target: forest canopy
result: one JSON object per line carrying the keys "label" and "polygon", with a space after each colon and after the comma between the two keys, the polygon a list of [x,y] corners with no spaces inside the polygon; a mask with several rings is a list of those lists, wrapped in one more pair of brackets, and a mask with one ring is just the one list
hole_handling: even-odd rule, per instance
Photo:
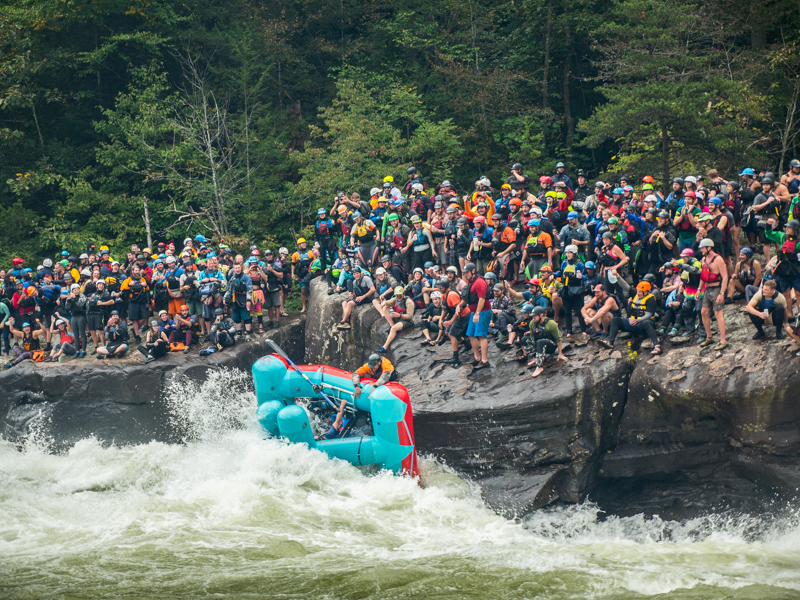
{"label": "forest canopy", "polygon": [[147,238],[147,224],[154,238],[179,238],[200,233],[244,244],[248,241],[287,244],[305,231],[318,206],[329,207],[337,190],[366,193],[388,174],[400,179],[412,165],[432,184],[448,178],[460,193],[470,190],[477,177],[505,180],[511,163],[520,162],[533,177],[552,173],[556,161],[566,162],[568,174],[581,168],[592,178],[651,175],[662,189],[675,176],[716,170],[731,179],[745,166],[782,173],[797,154],[800,113],[800,14],[796,1],[662,0],[440,0],[337,0],[185,0],[0,0],[0,261],[17,252],[36,257],[97,241],[117,248]]}

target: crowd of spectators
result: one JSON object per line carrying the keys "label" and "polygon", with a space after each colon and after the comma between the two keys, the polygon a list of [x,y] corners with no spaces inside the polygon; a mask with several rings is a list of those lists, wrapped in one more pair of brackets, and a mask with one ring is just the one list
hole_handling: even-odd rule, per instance
{"label": "crowd of spectators", "polygon": [[27,359],[47,361],[96,355],[98,359],[123,356],[134,339],[146,362],[202,343],[201,355],[221,350],[249,337],[279,325],[293,281],[300,285],[303,312],[311,279],[322,277],[330,294],[343,294],[340,329],[347,330],[354,307],[370,304],[388,323],[387,338],[377,352],[387,353],[399,332],[415,326],[422,329],[424,345],[452,344],[452,365],[460,365],[459,350],[462,343],[472,351],[474,369],[488,368],[487,348],[491,339],[503,350],[513,350],[540,374],[545,358],[553,354],[564,360],[562,339],[584,332],[601,345],[612,349],[620,332],[649,337],[653,354],[661,354],[663,338],[684,337],[720,351],[727,347],[723,306],[741,301],[755,328],[754,340],[766,337],[765,326],[800,343],[794,308],[800,292],[800,266],[797,243],[800,232],[800,162],[794,159],[781,177],[747,168],[729,181],[716,172],[674,179],[665,197],[652,177],[589,183],[583,170],[568,176],[564,163],[556,163],[554,173],[533,181],[520,164],[513,165],[507,179],[496,189],[485,176],[476,180],[473,193],[459,196],[447,179],[430,187],[413,166],[402,183],[388,176],[363,198],[357,193],[339,192],[330,206],[319,208],[314,225],[314,245],[298,238],[296,251],[252,248],[246,257],[201,235],[184,240],[181,249],[172,242],[159,243],[155,249],[133,246],[123,261],[113,259],[109,248],[91,246],[78,256],[66,250],[34,267],[15,257],[10,271],[0,270],[3,286],[0,309],[4,353],[11,355],[10,366]]}

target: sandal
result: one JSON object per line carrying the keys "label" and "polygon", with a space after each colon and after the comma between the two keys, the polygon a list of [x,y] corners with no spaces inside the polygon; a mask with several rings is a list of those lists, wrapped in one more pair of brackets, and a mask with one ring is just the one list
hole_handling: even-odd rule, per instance
{"label": "sandal", "polygon": [[662,351],[660,344],[656,344],[650,354],[653,355],[659,355],[663,352]]}
{"label": "sandal", "polygon": [[715,351],[720,351],[725,349],[729,344],[726,342],[722,342],[712,349]]}
{"label": "sandal", "polygon": [[289,313],[288,313],[284,311],[280,313],[280,316],[284,317],[288,317],[290,316]]}
{"label": "sandal", "polygon": [[258,333],[263,334],[265,332],[263,324],[264,323],[260,324],[259,323],[259,328]]}

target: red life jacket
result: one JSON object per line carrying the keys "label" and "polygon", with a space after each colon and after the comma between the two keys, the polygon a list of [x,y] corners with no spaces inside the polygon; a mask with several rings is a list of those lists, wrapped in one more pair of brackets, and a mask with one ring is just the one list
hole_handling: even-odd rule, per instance
{"label": "red life jacket", "polygon": [[707,284],[718,282],[722,279],[719,273],[715,273],[711,271],[707,263],[704,261],[701,268],[700,279]]}

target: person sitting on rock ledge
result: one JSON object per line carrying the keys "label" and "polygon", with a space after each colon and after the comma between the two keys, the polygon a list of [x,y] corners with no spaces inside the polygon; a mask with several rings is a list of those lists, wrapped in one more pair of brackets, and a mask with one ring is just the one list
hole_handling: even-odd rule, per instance
{"label": "person sitting on rock ledge", "polygon": [[349,321],[351,315],[354,308],[371,301],[371,298],[376,292],[375,286],[370,276],[366,274],[358,267],[356,267],[352,280],[347,282],[349,290],[348,299],[342,303],[343,312],[343,316],[337,327],[341,330],[352,328]]}
{"label": "person sitting on rock ledge", "polygon": [[563,346],[558,326],[556,322],[547,316],[547,309],[538,306],[533,309],[530,326],[529,351],[533,352],[534,358],[528,363],[528,367],[536,365],[536,369],[530,377],[535,378],[541,375],[544,370],[543,365],[546,357],[558,351],[557,359],[561,361],[567,360],[563,353]]}
{"label": "person sitting on rock ledge", "polygon": [[101,360],[112,357],[122,358],[128,349],[128,331],[126,323],[120,320],[119,312],[115,310],[111,312],[109,320],[104,330],[104,335],[106,342],[105,346],[97,348],[97,359]]}
{"label": "person sitting on rock ledge", "polygon": [[588,300],[581,309],[581,315],[587,325],[593,327],[594,331],[591,335],[592,338],[603,339],[607,339],[610,329],[612,318],[620,316],[620,309],[619,302],[615,296],[608,294],[606,288],[601,284],[596,284],[593,289],[593,297]]}
{"label": "person sitting on rock ledge", "polygon": [[57,334],[59,337],[59,342],[53,345],[50,356],[46,358],[44,362],[63,362],[63,356],[75,356],[77,353],[74,336],[69,329],[68,322],[61,318],[53,319],[51,326],[51,338]]}
{"label": "person sitting on rock ledge", "polygon": [[150,327],[144,337],[144,346],[139,346],[138,349],[145,357],[145,364],[149,363],[166,355],[170,349],[170,345],[169,340],[164,330],[160,328],[158,319],[150,321]]}
{"label": "person sitting on rock ledge", "polygon": [[767,336],[763,328],[765,324],[776,328],[776,339],[782,339],[784,335],[783,328],[784,318],[787,308],[787,303],[784,295],[778,293],[776,280],[764,281],[762,289],[753,296],[744,309],[748,314],[757,331],[752,340],[758,340]]}
{"label": "person sitting on rock ledge", "polygon": [[407,328],[413,327],[414,315],[416,306],[414,301],[409,297],[405,295],[405,288],[402,286],[397,286],[394,290],[394,295],[392,299],[383,301],[381,309],[379,311],[389,324],[390,326],[386,342],[378,350],[379,353],[386,353],[391,343],[399,332]]}
{"label": "person sitting on rock ledge", "polygon": [[7,323],[11,334],[16,338],[21,338],[19,343],[15,343],[10,350],[17,356],[14,360],[5,365],[9,368],[29,359],[44,361],[44,351],[40,349],[40,342],[39,338],[46,335],[45,330],[38,318],[34,320],[35,328],[27,321],[23,323],[19,331],[14,326],[15,322],[15,318],[10,318]]}
{"label": "person sitting on rock ledge", "polygon": [[227,347],[231,347],[235,344],[236,324],[230,317],[225,317],[222,307],[214,310],[215,321],[211,328],[211,331],[206,338],[207,341],[212,343],[216,351],[221,351]]}
{"label": "person sitting on rock ledge", "polygon": [[657,355],[661,353],[661,347],[655,332],[654,319],[657,309],[656,297],[651,293],[651,284],[646,281],[641,281],[636,288],[637,292],[635,297],[630,299],[629,306],[630,318],[614,317],[611,322],[609,334],[607,339],[599,339],[598,343],[609,349],[613,348],[617,334],[620,329],[633,334],[645,333],[653,343],[651,354]]}
{"label": "person sitting on rock ledge", "polygon": [[[442,323],[447,312],[446,308],[442,305],[442,293],[437,290],[431,293],[431,303],[422,311],[419,325],[425,339],[421,343],[422,346],[434,346],[445,343],[448,339],[444,334]],[[436,339],[432,339],[430,335],[436,335]]]}

